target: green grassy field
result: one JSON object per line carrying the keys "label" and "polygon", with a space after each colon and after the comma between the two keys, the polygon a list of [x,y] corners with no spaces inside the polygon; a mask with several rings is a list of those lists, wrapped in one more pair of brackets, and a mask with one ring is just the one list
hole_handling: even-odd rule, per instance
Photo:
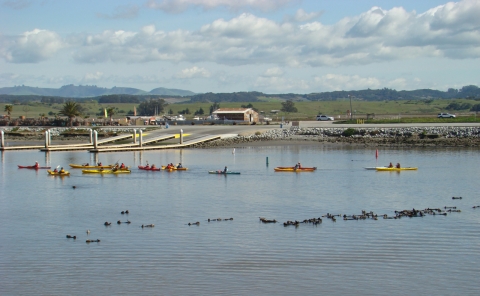
{"label": "green grassy field", "polygon": [[[376,102],[356,101],[352,101],[353,117],[366,119],[368,114],[374,113],[376,122],[383,118],[390,120],[401,118],[401,120],[421,116],[436,120],[436,114],[443,112],[447,112],[457,114],[457,120],[467,120],[461,115],[470,116],[474,114],[468,110],[449,111],[445,109],[451,102],[477,104],[478,102],[474,100],[461,99],[449,100],[439,100],[421,101],[382,101]],[[253,107],[274,120],[279,120],[283,117],[287,120],[313,120],[317,114],[324,114],[335,117],[335,119],[348,119],[347,110],[350,110],[350,100],[306,102],[295,102],[295,106],[299,111],[295,113],[289,113],[281,112],[272,115],[271,110],[280,110],[282,106],[281,101],[274,98],[269,98],[264,101],[252,103]],[[11,117],[16,119],[20,116],[24,116],[28,118],[39,118],[42,113],[47,117],[52,118],[54,114],[59,112],[63,104],[52,104],[30,103],[27,105],[14,105]],[[114,107],[118,108],[118,112],[113,118],[124,118],[129,111],[133,111],[135,104],[101,104],[94,101],[80,104],[85,110],[83,117],[103,119],[103,109],[109,107]],[[204,117],[208,115],[211,103],[175,103],[168,105],[164,111],[165,114],[171,109],[175,115],[184,110],[189,109],[190,113],[185,116],[193,119],[195,111],[201,108],[205,111]],[[247,105],[248,102],[239,102],[235,103],[223,102],[219,104],[221,108],[238,108],[242,105]],[[5,104],[3,102],[0,106],[2,114],[5,114],[4,109]],[[441,119],[443,123],[448,119]],[[422,119],[424,123],[427,119]]]}

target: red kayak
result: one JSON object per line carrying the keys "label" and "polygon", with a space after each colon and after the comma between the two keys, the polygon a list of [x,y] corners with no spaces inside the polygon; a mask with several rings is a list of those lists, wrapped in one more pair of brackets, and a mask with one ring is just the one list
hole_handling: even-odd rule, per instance
{"label": "red kayak", "polygon": [[18,165],[18,168],[34,169],[51,169],[51,167],[37,167],[33,165],[34,166],[24,166]]}
{"label": "red kayak", "polygon": [[153,168],[149,166],[138,166],[139,169],[142,170],[156,171],[160,171],[162,169],[160,168]]}

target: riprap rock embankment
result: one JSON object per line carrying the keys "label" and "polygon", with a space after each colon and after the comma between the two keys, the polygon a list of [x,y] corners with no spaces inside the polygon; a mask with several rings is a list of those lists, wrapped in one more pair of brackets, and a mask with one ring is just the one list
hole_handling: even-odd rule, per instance
{"label": "riprap rock embankment", "polygon": [[222,147],[240,145],[247,145],[252,142],[267,141],[311,141],[327,143],[338,143],[355,144],[369,146],[471,146],[475,147],[480,146],[480,127],[410,127],[388,128],[304,128],[292,127],[290,128],[281,128],[269,130],[248,135],[240,135],[236,137],[219,140],[200,144],[195,146],[201,148]]}

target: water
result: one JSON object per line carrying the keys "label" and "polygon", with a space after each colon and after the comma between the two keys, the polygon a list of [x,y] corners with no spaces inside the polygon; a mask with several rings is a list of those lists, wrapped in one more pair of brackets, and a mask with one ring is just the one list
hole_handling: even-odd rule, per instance
{"label": "water", "polygon": [[[234,155],[231,149],[130,152],[94,155],[86,152],[59,152],[47,154],[35,151],[6,152],[1,155],[0,177],[0,295],[129,295],[134,294],[153,295],[293,295],[367,293],[371,295],[433,293],[441,295],[477,295],[480,254],[480,209],[471,209],[475,205],[480,205],[478,176],[479,151],[457,148],[380,150],[379,165],[399,162],[404,166],[418,166],[420,170],[397,173],[368,171],[362,168],[377,165],[374,150],[315,146],[279,146],[275,147],[237,148]],[[66,169],[69,163],[93,163],[99,160],[105,164],[120,161],[135,167],[148,161],[157,165],[181,162],[190,169],[186,172],[152,172],[133,170],[130,175],[82,175],[81,170],[69,169],[73,175],[63,178],[47,176],[44,170],[35,171],[15,168],[17,164],[63,165]],[[439,216],[393,220],[331,221],[326,219],[318,226],[302,224],[298,227],[259,223],[258,217],[264,217],[282,222],[317,217],[327,214],[359,214],[364,210],[393,215],[395,210],[435,208],[456,205],[462,212]],[[273,167],[292,165],[299,161],[305,166],[318,166],[314,173],[274,173]],[[206,171],[223,169],[225,165],[242,175],[209,175]],[[234,221],[207,222],[207,218],[230,218]],[[116,225],[117,220],[131,220],[131,224]],[[86,239],[101,239],[100,243],[85,243]],[[77,240],[66,239],[66,234],[77,235]],[[140,228],[142,224],[155,224],[154,228]],[[186,223],[200,221],[200,226],[188,226]],[[452,200],[451,196],[463,196],[462,200]],[[105,221],[114,222],[108,228],[103,225]],[[128,209],[129,216],[119,213]]]}

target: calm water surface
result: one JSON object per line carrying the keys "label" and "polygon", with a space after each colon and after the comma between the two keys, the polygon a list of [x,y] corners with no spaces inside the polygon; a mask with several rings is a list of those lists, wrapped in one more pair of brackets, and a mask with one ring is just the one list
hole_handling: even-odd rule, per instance
{"label": "calm water surface", "polygon": [[[35,151],[6,152],[1,155],[0,176],[0,295],[7,295],[212,295],[265,295],[362,294],[377,295],[394,294],[478,295],[480,268],[480,210],[471,207],[479,204],[479,151],[466,149],[403,149],[381,150],[377,164],[374,151],[365,149],[300,146],[235,149],[195,150],[176,150],[135,153],[131,152],[94,155],[86,152],[59,152],[47,154]],[[70,169],[71,177],[48,177],[45,171],[17,169],[16,164],[26,165],[35,163],[68,167],[69,163],[92,163],[98,160],[107,163],[122,162],[133,167],[149,162],[158,165],[181,162],[190,169],[186,172],[152,172],[133,170],[130,175],[82,175],[81,170]],[[462,212],[439,216],[393,220],[331,221],[326,219],[318,226],[302,224],[297,228],[259,222],[259,216],[284,222],[322,216],[326,214],[360,214],[362,210],[391,215],[395,210],[436,208],[456,205]],[[418,166],[420,170],[398,173],[367,171],[364,167],[387,164],[391,161],[406,166]],[[292,165],[299,161],[305,166],[318,166],[318,171],[311,173],[274,173],[273,167]],[[206,174],[208,170],[221,170],[225,165],[242,175],[219,176]],[[207,222],[207,218],[230,218],[234,221]],[[85,244],[86,239],[101,239],[100,243]],[[77,235],[77,240],[66,239],[66,234]],[[141,224],[152,224],[156,227],[142,229]],[[116,220],[133,222],[117,226]],[[106,220],[114,223],[109,228],[103,225]],[[452,200],[452,196],[463,196],[462,200]],[[200,226],[186,225],[200,220]],[[129,216],[119,213],[128,209]]]}

